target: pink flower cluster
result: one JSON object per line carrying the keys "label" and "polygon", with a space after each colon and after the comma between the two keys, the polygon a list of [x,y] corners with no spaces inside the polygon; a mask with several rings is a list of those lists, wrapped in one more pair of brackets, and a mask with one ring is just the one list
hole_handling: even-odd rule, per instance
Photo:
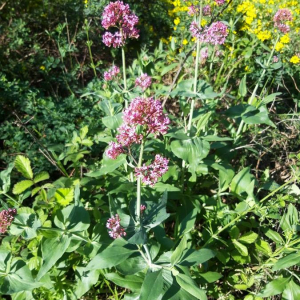
{"label": "pink flower cluster", "polygon": [[135,80],[135,86],[137,86],[141,87],[144,92],[151,84],[152,80],[150,76],[149,76],[145,73],[142,74],[142,75]]}
{"label": "pink flower cluster", "polygon": [[286,33],[290,31],[290,29],[289,25],[285,24],[284,23],[284,22],[291,21],[293,19],[291,11],[289,9],[283,8],[285,9],[279,9],[276,13],[273,19],[275,27],[277,27],[282,33]]}
{"label": "pink flower cluster", "polygon": [[221,44],[219,45],[224,44],[226,38],[228,34],[227,27],[223,22],[219,21],[212,23],[210,27],[205,29],[204,32],[203,37],[203,41],[214,45]]}
{"label": "pink flower cluster", "polygon": [[107,81],[109,81],[113,79],[116,75],[120,73],[120,71],[119,67],[115,66],[112,66],[108,71],[104,72],[104,79]]}
{"label": "pink flower cluster", "polygon": [[198,6],[197,6],[192,5],[188,7],[188,13],[191,17],[192,16],[196,14],[198,14],[199,10]]}
{"label": "pink flower cluster", "polygon": [[211,9],[210,5],[207,5],[203,7],[203,15],[206,16],[210,16],[211,14]]}
{"label": "pink flower cluster", "polygon": [[139,32],[137,28],[135,28],[139,21],[137,16],[131,12],[128,4],[124,4],[123,1],[118,1],[114,2],[110,2],[105,8],[102,17],[102,26],[107,30],[112,27],[119,30],[113,33],[109,32],[105,32],[103,36],[103,41],[105,45],[109,47],[113,46],[115,48],[122,47],[125,43],[127,38],[139,38]]}
{"label": "pink flower cluster", "polygon": [[200,59],[201,63],[205,63],[208,57],[208,47],[205,47],[201,49],[200,52]]}
{"label": "pink flower cluster", "polygon": [[137,133],[137,126],[142,126],[143,132],[146,136],[151,133],[155,135],[163,134],[167,133],[168,127],[170,121],[166,114],[163,113],[163,108],[160,101],[150,98],[137,97],[131,102],[129,107],[124,111],[123,116],[123,123],[118,129],[118,135],[116,136],[118,143],[112,142],[109,144],[109,148],[105,151],[107,156],[112,159],[116,159],[118,155],[124,152],[124,147],[129,147],[133,144],[140,144],[143,139],[143,133]]}
{"label": "pink flower cluster", "polygon": [[142,182],[146,184],[147,185],[154,186],[157,182],[159,178],[163,176],[168,170],[168,164],[169,160],[158,154],[155,157],[154,162],[147,166],[144,163],[142,167],[136,167],[135,169],[135,173],[136,177],[140,177],[142,178]]}
{"label": "pink flower cluster", "polygon": [[9,208],[8,210],[4,210],[0,212],[0,233],[4,233],[6,232],[8,227],[10,226],[14,219],[14,215],[15,216],[17,212],[16,209],[11,209]]}
{"label": "pink flower cluster", "polygon": [[109,236],[114,239],[122,237],[125,237],[126,235],[125,229],[121,226],[120,221],[121,221],[119,216],[117,213],[114,218],[114,216],[113,216],[107,220],[106,226],[109,230]]}
{"label": "pink flower cluster", "polygon": [[224,4],[225,0],[215,0],[215,3],[219,6],[220,6]]}
{"label": "pink flower cluster", "polygon": [[210,27],[207,27],[202,31],[195,21],[193,21],[190,26],[190,30],[192,34],[192,36],[198,39],[203,42],[209,43],[214,45],[221,44],[219,45],[224,44],[226,38],[228,34],[227,26],[223,23],[224,22],[219,21],[212,23]]}
{"label": "pink flower cluster", "polygon": [[140,206],[140,210],[141,214],[147,209],[146,205],[141,204],[143,205]]}

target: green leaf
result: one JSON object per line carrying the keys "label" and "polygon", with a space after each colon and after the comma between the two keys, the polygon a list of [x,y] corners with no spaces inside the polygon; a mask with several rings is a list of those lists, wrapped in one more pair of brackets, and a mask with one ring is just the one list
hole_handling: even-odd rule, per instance
{"label": "green leaf", "polygon": [[117,271],[124,275],[132,275],[142,271],[148,266],[146,262],[139,253],[137,253],[132,255],[124,261],[116,266]]}
{"label": "green leaf", "polygon": [[158,204],[154,202],[147,201],[146,203],[147,209],[144,213],[144,219],[143,223],[144,227],[148,228],[148,229],[156,227],[169,217],[169,215],[166,211],[167,198],[167,194],[166,190],[160,199],[159,198]]}
{"label": "green leaf", "polygon": [[295,284],[293,280],[291,280],[286,286],[282,294],[282,300],[299,300],[300,298],[300,286],[296,284]]}
{"label": "green leaf", "polygon": [[170,71],[179,66],[179,63],[173,63],[165,67],[161,70],[161,76],[163,76]]}
{"label": "green leaf", "polygon": [[283,244],[284,242],[284,241],[279,233],[270,229],[268,229],[265,234],[268,237],[273,241],[278,244]]}
{"label": "green leaf", "polygon": [[21,181],[14,185],[13,192],[13,194],[20,194],[30,187],[34,184],[33,181],[29,180],[25,180]]}
{"label": "green leaf", "polygon": [[55,194],[55,198],[58,203],[63,206],[67,206],[69,203],[73,201],[74,196],[74,192],[73,188],[60,188],[56,190]]}
{"label": "green leaf", "polygon": [[248,166],[247,168],[243,168],[232,180],[230,187],[232,191],[233,192],[240,195],[245,192],[246,193],[250,196],[251,195],[253,195],[254,186],[255,182],[255,177],[250,173],[250,169]]}
{"label": "green leaf", "polygon": [[147,273],[142,286],[139,300],[151,300],[155,299],[159,300],[162,298],[163,294],[163,283],[162,270],[157,271],[155,272],[151,272],[150,269]]}
{"label": "green leaf", "polygon": [[48,172],[43,171],[39,173],[35,176],[33,181],[35,182],[33,183],[39,183],[37,182],[43,181],[49,179],[49,177],[50,177]]}
{"label": "green leaf", "polygon": [[280,227],[281,227],[283,231],[289,230],[292,231],[296,231],[297,225],[299,220],[297,208],[292,204],[290,203],[288,207],[288,209],[281,219],[280,223]]}
{"label": "green leaf", "polygon": [[213,257],[215,256],[215,252],[209,249],[203,248],[199,250],[197,250],[189,249],[184,251],[180,261],[180,265],[185,266],[192,266],[201,264],[207,261]]}
{"label": "green leaf", "polygon": [[270,246],[266,241],[260,239],[255,242],[255,246],[258,251],[263,253],[267,256],[271,256],[272,254],[272,250]]}
{"label": "green leaf", "polygon": [[23,291],[29,291],[42,285],[41,283],[35,282],[29,269],[24,261],[17,258],[12,260],[11,264],[10,271],[0,277],[0,294],[10,295],[16,293]]}
{"label": "green leaf", "polygon": [[100,169],[100,170],[89,173],[84,174],[89,177],[99,177],[106,174],[110,173],[116,170],[121,165],[126,163],[126,155],[124,154],[120,154],[115,160],[108,158],[105,154],[103,157],[102,165]]}
{"label": "green leaf", "polygon": [[99,276],[100,272],[99,270],[90,270],[86,268],[78,266],[76,266],[76,281],[75,290],[74,292],[77,297],[77,299],[81,299],[82,296],[91,289],[93,285],[95,285],[98,281]]}
{"label": "green leaf", "polygon": [[83,206],[79,206],[71,205],[61,210],[57,211],[54,220],[54,222],[56,226],[64,230],[66,230],[70,232],[80,232],[85,230],[89,228],[90,224],[90,218],[88,213]]}
{"label": "green leaf", "polygon": [[254,109],[243,114],[242,116],[242,120],[247,124],[266,124],[276,128],[276,126],[269,118],[268,111],[266,107],[264,106],[262,106],[258,108],[260,109]]}
{"label": "green leaf", "polygon": [[35,214],[22,213],[20,214],[19,214],[15,217],[14,222],[10,227],[10,233],[13,235],[20,235],[25,239],[31,239],[37,236],[37,229],[42,226],[42,224]]}
{"label": "green leaf", "polygon": [[203,278],[207,283],[211,283],[216,281],[220,279],[223,275],[217,272],[208,272],[204,273],[199,273],[199,276]]}
{"label": "green leaf", "polygon": [[112,246],[107,248],[103,251],[98,254],[92,259],[88,265],[88,266],[91,270],[94,269],[99,269],[110,268],[114,266],[116,266],[126,260],[128,257],[137,252],[137,250],[133,250],[132,248],[126,248],[122,246]]}
{"label": "green leaf", "polygon": [[184,274],[179,274],[176,276],[176,280],[179,285],[187,292],[195,297],[200,300],[207,300],[206,294],[204,290],[202,290],[198,287],[196,285],[192,278]]}
{"label": "green leaf", "polygon": [[139,228],[135,233],[128,241],[128,243],[140,245],[146,244],[147,240],[147,234],[145,229],[143,228]]}
{"label": "green leaf", "polygon": [[186,140],[176,140],[171,143],[171,149],[174,154],[185,161],[190,164],[197,165],[201,160],[207,156],[209,152],[210,146],[208,142],[198,137],[195,138]]}
{"label": "green leaf", "polygon": [[266,286],[261,293],[257,294],[257,296],[262,297],[268,297],[277,295],[282,293],[286,286],[289,280],[289,278],[277,278],[266,285]]}
{"label": "green leaf", "polygon": [[239,87],[238,91],[240,96],[243,97],[245,97],[247,93],[246,80],[246,76],[245,74],[241,81]]}
{"label": "green leaf", "polygon": [[180,261],[180,257],[182,256],[183,252],[187,247],[187,240],[185,235],[184,235],[179,244],[176,248],[172,254],[171,259],[171,263],[173,266],[178,262]]}
{"label": "green leaf", "polygon": [[259,235],[255,233],[251,231],[250,231],[239,238],[238,241],[245,244],[251,244],[255,242],[258,236]]}
{"label": "green leaf", "polygon": [[261,105],[265,105],[271,102],[275,101],[276,97],[282,94],[283,93],[278,92],[280,93],[273,93],[267,96],[262,99]]}
{"label": "green leaf", "polygon": [[236,240],[234,238],[232,241],[234,245],[234,246],[242,256],[248,256],[248,251],[247,247],[242,244]]}
{"label": "green leaf", "polygon": [[14,167],[14,163],[10,163],[6,169],[0,172],[0,177],[2,185],[2,191],[5,193],[7,193],[9,190],[11,184],[11,180],[10,176],[11,172]]}
{"label": "green leaf", "polygon": [[80,128],[80,139],[83,140],[86,136],[88,132],[89,128],[88,130],[88,126],[83,126],[85,127]]}
{"label": "green leaf", "polygon": [[283,269],[285,269],[298,264],[300,263],[300,250],[299,252],[291,254],[288,255],[283,258],[279,259],[274,265],[273,267],[273,271],[277,271]]}
{"label": "green leaf", "polygon": [[122,116],[124,115],[121,113],[117,114],[116,115],[103,117],[102,120],[103,124],[108,128],[112,130],[114,130],[120,127],[123,121]]}
{"label": "green leaf", "polygon": [[139,277],[141,276],[133,275],[121,276],[116,273],[106,273],[105,276],[107,279],[111,281],[115,284],[121,287],[132,290],[132,291],[136,291],[140,290],[144,280],[144,278]]}
{"label": "green leaf", "polygon": [[57,261],[58,259],[62,257],[69,245],[71,241],[71,238],[64,234],[63,235],[50,239],[43,238],[41,246],[43,262],[43,264],[39,271],[37,275],[37,280],[40,280],[51,268]]}
{"label": "green leaf", "polygon": [[18,155],[15,160],[15,166],[18,171],[26,178],[28,179],[32,179],[33,178],[33,174],[30,163],[30,160],[26,157],[19,155]]}

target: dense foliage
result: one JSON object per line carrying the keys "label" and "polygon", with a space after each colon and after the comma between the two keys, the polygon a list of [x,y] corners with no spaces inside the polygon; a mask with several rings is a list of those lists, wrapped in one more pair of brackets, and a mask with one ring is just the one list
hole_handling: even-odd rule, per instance
{"label": "dense foliage", "polygon": [[300,3],[296,1],[258,0],[252,1],[211,0],[195,1],[104,1],[100,0],[36,1],[5,1],[1,7],[1,59],[0,86],[1,90],[0,252],[0,299],[82,299],[167,300],[222,299],[227,300],[300,299],[299,184],[299,127]]}

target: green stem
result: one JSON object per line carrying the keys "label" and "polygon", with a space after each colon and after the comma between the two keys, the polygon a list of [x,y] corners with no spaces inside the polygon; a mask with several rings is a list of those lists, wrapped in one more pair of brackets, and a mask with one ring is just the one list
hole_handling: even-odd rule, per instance
{"label": "green stem", "polygon": [[[122,58],[123,74],[124,89],[124,93],[125,93],[129,92],[127,90],[127,86],[126,71],[125,55],[125,51],[123,46],[122,49]],[[128,108],[128,102],[125,98],[125,108]]]}
{"label": "green stem", "polygon": [[89,52],[89,54],[91,62],[91,66],[94,72],[94,76],[97,77],[96,70],[96,68],[94,64],[93,59],[91,48],[92,43],[89,38],[89,26],[87,20],[85,20],[85,28],[87,39],[87,44],[86,42]]}
{"label": "green stem", "polygon": [[[251,105],[253,101],[256,96],[256,93],[260,83],[263,79],[265,75],[266,71],[269,66],[275,50],[275,48],[280,36],[279,37],[279,33],[274,44],[271,52],[266,65],[258,80],[256,85],[249,100],[249,104]],[[242,120],[239,126],[238,130],[236,134],[235,143],[239,138],[242,131],[243,133],[244,125],[244,121]]]}
{"label": "green stem", "polygon": [[146,244],[142,246],[144,247],[147,257],[148,257],[148,261],[151,268],[152,265],[152,261],[150,252],[147,245]]}
{"label": "green stem", "polygon": [[[139,176],[137,179],[137,196],[136,213],[138,222],[140,223],[140,215],[141,197],[141,179]],[[138,168],[140,168],[142,164],[143,153],[144,149],[144,141],[142,141],[140,149],[140,152],[138,164]]]}

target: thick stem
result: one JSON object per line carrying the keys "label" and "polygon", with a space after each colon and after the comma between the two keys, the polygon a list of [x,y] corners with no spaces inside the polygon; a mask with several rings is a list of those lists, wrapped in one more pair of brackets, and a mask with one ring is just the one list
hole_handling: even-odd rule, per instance
{"label": "thick stem", "polygon": [[[278,34],[277,38],[274,44],[271,52],[266,65],[258,80],[256,85],[249,100],[249,104],[251,105],[256,95],[256,93],[260,83],[263,79],[266,72],[266,70],[269,66],[275,50],[275,48],[280,36]],[[237,131],[236,136],[235,142],[239,139],[241,132],[243,132],[244,125],[244,121],[242,120]]]}
{"label": "thick stem", "polygon": [[[136,213],[138,222],[140,222],[140,215],[141,197],[141,179],[139,176],[137,179],[137,196]],[[140,168],[142,164],[143,153],[144,149],[144,141],[142,141],[140,149],[140,152],[138,164],[138,168]]]}
{"label": "thick stem", "polygon": [[[123,77],[124,89],[124,93],[127,93],[127,86],[126,71],[125,55],[125,51],[123,46],[122,48],[122,59],[123,73]],[[125,108],[128,108],[128,102],[125,98]]]}
{"label": "thick stem", "polygon": [[146,244],[142,246],[144,247],[147,257],[148,257],[148,261],[151,268],[152,265],[152,261],[150,252],[147,245]]}

